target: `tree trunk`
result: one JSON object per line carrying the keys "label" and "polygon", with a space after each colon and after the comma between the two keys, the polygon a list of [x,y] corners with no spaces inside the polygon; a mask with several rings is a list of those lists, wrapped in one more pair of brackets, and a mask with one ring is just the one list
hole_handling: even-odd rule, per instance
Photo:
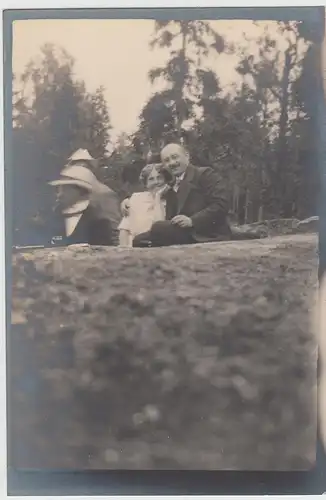
{"label": "tree trunk", "polygon": [[285,188],[284,167],[286,163],[287,151],[287,139],[286,135],[288,123],[289,90],[289,78],[292,66],[291,49],[290,47],[286,50],[285,57],[285,62],[283,72],[280,105],[279,135],[278,142],[277,162],[276,181],[276,186],[274,183],[274,190],[275,194],[278,193],[279,214],[283,216],[283,203],[285,192]]}
{"label": "tree trunk", "polygon": [[262,222],[264,219],[264,208],[262,204],[260,204],[258,211],[258,222]]}
{"label": "tree trunk", "polygon": [[239,203],[239,197],[240,193],[239,186],[235,184],[234,183],[233,192],[233,200],[232,207],[233,213],[238,215]]}
{"label": "tree trunk", "polygon": [[180,53],[180,57],[181,67],[180,69],[179,80],[176,86],[176,100],[175,104],[176,116],[176,126],[177,134],[180,141],[182,137],[182,124],[184,120],[184,116],[183,103],[185,79],[186,53],[187,40],[188,30],[188,22],[183,21],[180,23],[181,29],[182,41],[182,45]]}
{"label": "tree trunk", "polygon": [[249,192],[248,188],[246,188],[245,193],[245,204],[244,209],[245,213],[244,218],[244,222],[246,225],[249,221]]}
{"label": "tree trunk", "polygon": [[245,214],[246,198],[246,194],[243,188],[239,193],[238,212],[238,221],[239,225],[241,225],[245,223]]}

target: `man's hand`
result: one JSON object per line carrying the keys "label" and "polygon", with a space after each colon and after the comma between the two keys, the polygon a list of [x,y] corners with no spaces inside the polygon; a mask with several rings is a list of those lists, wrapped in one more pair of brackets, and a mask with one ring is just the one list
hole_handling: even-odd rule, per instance
{"label": "man's hand", "polygon": [[193,226],[191,218],[188,217],[184,215],[177,215],[171,220],[172,224],[178,225],[180,227],[185,228],[189,228]]}
{"label": "man's hand", "polygon": [[158,196],[162,198],[163,197],[164,197],[167,192],[171,189],[169,185],[165,184],[164,186],[157,191]]}
{"label": "man's hand", "polygon": [[122,201],[120,208],[121,208],[121,212],[123,216],[124,217],[128,217],[129,215],[130,206],[130,202],[129,198],[126,198],[126,199]]}

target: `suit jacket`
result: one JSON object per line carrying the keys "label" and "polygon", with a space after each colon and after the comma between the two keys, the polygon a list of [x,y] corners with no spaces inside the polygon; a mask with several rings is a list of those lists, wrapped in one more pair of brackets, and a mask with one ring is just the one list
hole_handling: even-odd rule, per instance
{"label": "suit jacket", "polygon": [[59,209],[57,212],[57,219],[55,232],[55,236],[62,236],[59,245],[65,245],[81,243],[87,243],[91,245],[107,245],[109,246],[118,244],[118,225],[121,220],[119,199],[115,192],[102,183],[98,182],[93,188],[90,198],[90,202],[88,207],[82,215],[72,235],[68,237],[65,235],[64,218]]}
{"label": "suit jacket", "polygon": [[192,234],[196,241],[201,242],[225,240],[230,239],[231,233],[227,219],[228,211],[228,202],[227,193],[223,182],[221,178],[214,170],[209,167],[197,167],[189,165],[176,193],[177,197],[176,215],[181,214],[190,217],[193,223]]}
{"label": "suit jacket", "polygon": [[110,222],[110,225],[114,234],[118,234],[118,226],[121,220],[120,203],[118,196],[114,191],[104,184],[97,181],[93,186],[93,190],[90,199],[90,206],[93,213],[93,218],[97,220],[105,220]]}

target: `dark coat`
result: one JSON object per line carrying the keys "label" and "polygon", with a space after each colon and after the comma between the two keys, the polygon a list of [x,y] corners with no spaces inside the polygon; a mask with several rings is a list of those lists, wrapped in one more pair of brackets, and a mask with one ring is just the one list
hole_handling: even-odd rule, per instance
{"label": "dark coat", "polygon": [[62,246],[74,244],[86,243],[92,245],[103,245],[110,246],[118,244],[118,225],[121,219],[119,201],[116,193],[106,186],[98,182],[94,187],[93,191],[90,198],[90,203],[88,207],[82,215],[73,233],[70,237],[65,236],[64,218],[58,209],[56,215],[56,220],[54,234],[55,237],[62,237],[56,244]]}
{"label": "dark coat", "polygon": [[[192,219],[193,226],[192,233],[193,238],[198,242],[202,242],[231,239],[231,232],[227,219],[228,211],[228,201],[227,192],[224,183],[221,178],[214,170],[209,167],[196,167],[189,164],[184,178],[181,182],[177,194],[177,201],[176,214],[186,215]],[[169,201],[167,198],[167,212]]]}

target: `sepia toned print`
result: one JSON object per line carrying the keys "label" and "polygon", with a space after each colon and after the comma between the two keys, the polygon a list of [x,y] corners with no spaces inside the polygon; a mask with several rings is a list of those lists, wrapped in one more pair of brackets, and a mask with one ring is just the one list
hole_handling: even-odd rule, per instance
{"label": "sepia toned print", "polygon": [[307,21],[169,20],[50,19],[17,21],[13,24],[13,135],[12,160],[13,188],[12,309],[10,339],[10,401],[11,423],[10,460],[13,467],[35,469],[308,470],[315,464],[317,400],[317,340],[312,319],[318,282],[318,217],[316,200],[319,193],[317,109],[321,75],[320,64],[321,42]]}

